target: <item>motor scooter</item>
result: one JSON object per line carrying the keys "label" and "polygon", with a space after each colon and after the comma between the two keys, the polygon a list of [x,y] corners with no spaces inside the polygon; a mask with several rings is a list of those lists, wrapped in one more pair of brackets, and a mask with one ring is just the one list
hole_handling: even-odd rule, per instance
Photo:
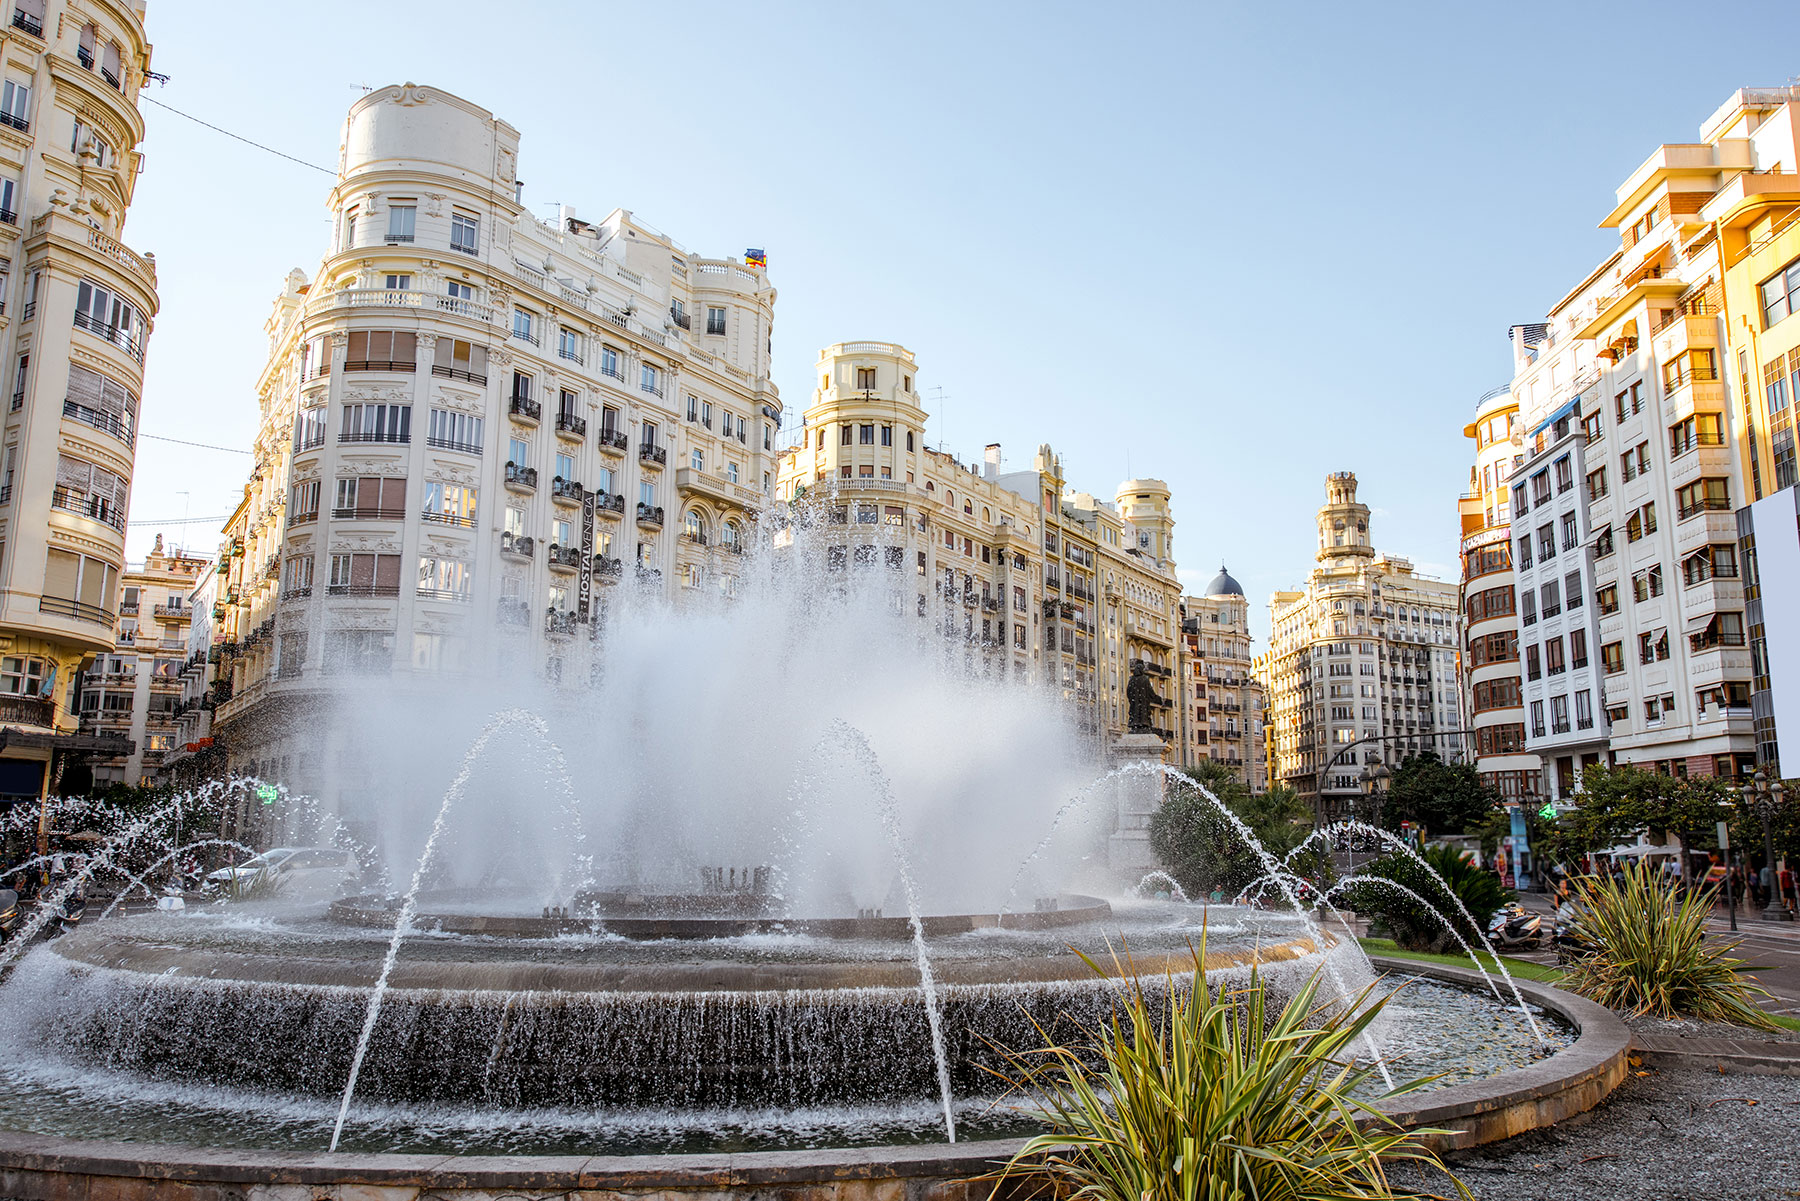
{"label": "motor scooter", "polygon": [[1526,911],[1516,900],[1505,905],[1492,916],[1486,933],[1487,941],[1495,950],[1516,949],[1535,949],[1541,944],[1543,937],[1542,916]]}

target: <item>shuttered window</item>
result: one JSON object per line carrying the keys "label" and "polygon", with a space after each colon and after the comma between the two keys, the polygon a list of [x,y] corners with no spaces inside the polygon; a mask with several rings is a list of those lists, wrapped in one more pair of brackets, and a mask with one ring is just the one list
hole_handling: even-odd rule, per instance
{"label": "shuttered window", "polygon": [[409,331],[391,331],[369,330],[349,333],[345,371],[381,370],[386,371],[411,372],[416,370],[416,333]]}
{"label": "shuttered window", "polygon": [[78,420],[116,436],[129,443],[134,443],[138,399],[128,388],[106,376],[75,364],[70,364],[64,416]]}
{"label": "shuttered window", "polygon": [[440,377],[459,379],[482,384],[487,382],[487,348],[464,341],[440,337],[434,348],[433,374]]}

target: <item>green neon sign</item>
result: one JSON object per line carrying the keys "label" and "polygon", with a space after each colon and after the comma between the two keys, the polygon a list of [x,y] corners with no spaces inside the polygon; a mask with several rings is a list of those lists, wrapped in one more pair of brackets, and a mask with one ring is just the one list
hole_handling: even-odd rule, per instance
{"label": "green neon sign", "polygon": [[264,784],[258,787],[256,791],[258,797],[264,805],[271,805],[278,799],[279,791],[276,786]]}

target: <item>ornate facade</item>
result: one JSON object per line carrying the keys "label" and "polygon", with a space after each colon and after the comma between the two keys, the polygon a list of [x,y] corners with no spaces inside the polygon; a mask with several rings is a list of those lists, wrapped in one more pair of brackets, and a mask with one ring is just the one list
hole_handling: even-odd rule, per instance
{"label": "ornate facade", "polygon": [[158,305],[155,261],[123,245],[125,221],[142,165],[143,126],[136,99],[151,63],[142,4],[97,0],[19,0],[0,36],[0,349],[9,383],[0,458],[0,801],[36,798],[56,787],[67,753],[128,753],[122,736],[79,731],[79,693],[71,687],[79,669],[115,652],[125,531],[147,342]]}

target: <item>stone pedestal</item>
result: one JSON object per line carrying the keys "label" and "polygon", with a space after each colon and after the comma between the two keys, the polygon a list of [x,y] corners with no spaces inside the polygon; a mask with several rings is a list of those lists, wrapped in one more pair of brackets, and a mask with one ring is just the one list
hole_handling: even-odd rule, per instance
{"label": "stone pedestal", "polygon": [[[1115,827],[1108,843],[1108,861],[1110,869],[1124,883],[1135,884],[1148,872],[1158,867],[1149,844],[1149,822],[1164,800],[1166,778],[1158,773],[1143,771],[1118,776],[1114,781]],[[1132,733],[1121,736],[1112,747],[1110,755],[1112,768],[1140,765],[1147,767],[1162,764],[1165,744],[1154,734]]]}

